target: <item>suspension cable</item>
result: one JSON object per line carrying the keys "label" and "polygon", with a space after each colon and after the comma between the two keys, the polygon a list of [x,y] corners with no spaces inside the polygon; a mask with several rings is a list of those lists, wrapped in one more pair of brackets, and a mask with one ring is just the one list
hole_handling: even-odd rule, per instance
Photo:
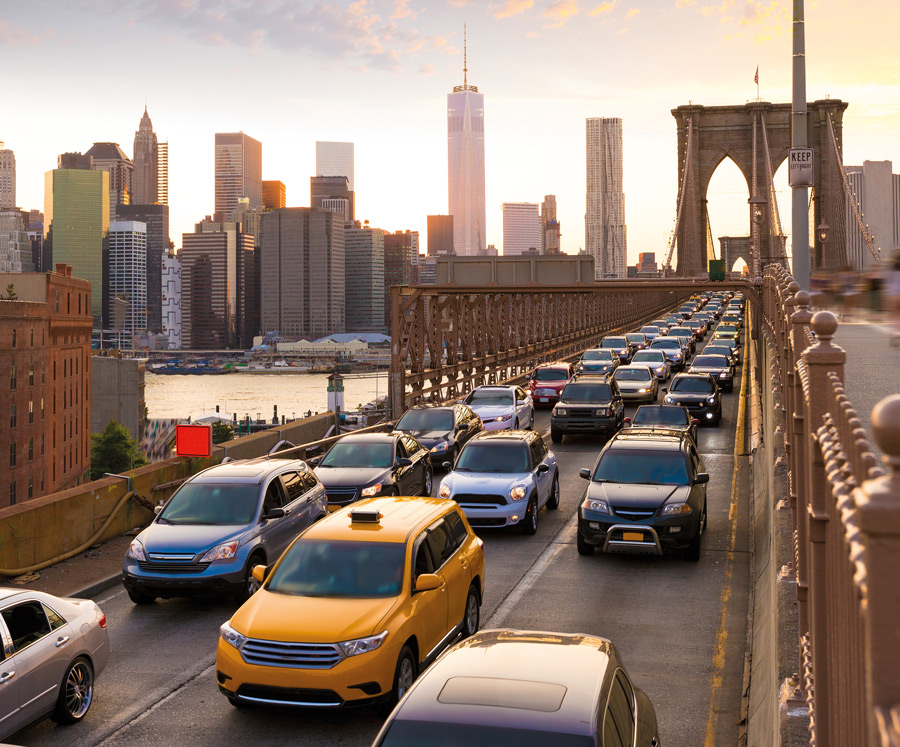
{"label": "suspension cable", "polygon": [[777,199],[777,194],[775,188],[767,134],[767,127],[765,117],[765,113],[761,112],[762,129],[765,154],[765,159],[769,191],[768,196],[771,202],[779,246],[779,258],[783,262],[785,258],[784,254],[783,233]]}
{"label": "suspension cable", "polygon": [[676,243],[682,216],[686,191],[686,184],[689,177],[689,167],[692,158],[693,142],[693,130],[692,117],[689,117],[687,123],[688,131],[686,152],[683,166],[681,183],[679,185],[679,190],[675,223],[674,228],[670,236],[669,246],[664,266],[671,271],[671,262]]}

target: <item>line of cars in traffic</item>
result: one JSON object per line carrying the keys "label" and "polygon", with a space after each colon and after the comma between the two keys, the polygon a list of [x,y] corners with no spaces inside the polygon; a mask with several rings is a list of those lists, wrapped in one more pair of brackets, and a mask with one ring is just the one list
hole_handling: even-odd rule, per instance
{"label": "line of cars in traffic", "polygon": [[[563,362],[537,366],[527,385],[478,386],[459,403],[409,410],[390,433],[348,434],[317,460],[262,458],[218,464],[188,479],[132,542],[123,561],[123,582],[130,598],[139,606],[172,596],[231,595],[241,606],[220,629],[216,660],[216,685],[233,706],[260,705],[329,708],[368,703],[394,709],[375,742],[386,745],[421,744],[438,732],[454,743],[483,744],[514,740],[529,744],[659,744],[653,705],[631,681],[610,641],[592,636],[505,630],[478,632],[485,585],[483,543],[472,527],[515,527],[534,535],[540,512],[560,507],[559,462],[534,427],[536,405],[552,406],[550,436],[555,444],[570,432],[610,435],[592,467],[579,472],[589,483],[578,509],[577,551],[584,556],[596,551],[662,554],[676,549],[697,561],[705,525],[707,480],[697,446],[698,415],[715,425],[721,416],[721,389],[732,390],[744,303],[725,294],[704,294],[638,332],[606,338],[574,364]],[[93,698],[93,682],[109,658],[105,619],[94,602],[48,598],[0,593],[0,694],[17,693],[17,702],[31,691],[8,687],[25,652],[65,648],[80,624],[81,635],[56,657],[63,677],[47,677],[42,697],[6,714],[0,706],[0,737],[49,712],[64,722],[83,719]],[[692,350],[718,320],[713,339],[685,372]],[[625,400],[646,400],[631,419],[625,416]],[[445,471],[435,498],[431,498],[435,466]]]}

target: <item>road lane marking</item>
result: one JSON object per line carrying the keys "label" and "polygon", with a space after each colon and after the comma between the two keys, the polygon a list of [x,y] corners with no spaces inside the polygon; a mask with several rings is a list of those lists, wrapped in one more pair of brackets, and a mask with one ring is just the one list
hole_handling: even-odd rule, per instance
{"label": "road lane marking", "polygon": [[[724,674],[727,638],[727,608],[732,596],[732,584],[737,533],[737,479],[740,462],[744,451],[745,439],[746,397],[750,373],[745,366],[742,377],[733,454],[733,471],[728,519],[731,527],[723,586],[720,599],[721,603],[721,611],[712,660],[713,668],[709,710],[704,742],[704,747],[714,747],[716,738],[716,726]],[[747,342],[746,337],[742,359],[746,362]]]}
{"label": "road lane marking", "polygon": [[122,589],[117,592],[95,602],[99,606],[125,593],[125,589]]}
{"label": "road lane marking", "polygon": [[504,599],[491,616],[486,624],[488,628],[502,627],[506,619],[525,594],[532,589],[540,577],[556,557],[562,549],[574,541],[577,530],[577,510],[575,515],[563,526],[536,560],[518,583]]}

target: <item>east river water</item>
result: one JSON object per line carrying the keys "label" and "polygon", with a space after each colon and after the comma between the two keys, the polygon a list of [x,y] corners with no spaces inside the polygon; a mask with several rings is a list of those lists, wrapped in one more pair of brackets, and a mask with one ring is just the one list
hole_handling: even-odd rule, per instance
{"label": "east river water", "polygon": [[[149,418],[195,418],[215,412],[217,404],[221,415],[230,418],[236,413],[239,420],[248,415],[255,420],[260,416],[266,420],[271,420],[274,406],[278,406],[278,415],[291,419],[312,412],[323,412],[327,410],[327,374],[237,374],[215,375],[158,375],[147,372],[145,376],[145,399]],[[387,394],[388,378],[386,373],[344,377],[344,409],[349,411]]]}

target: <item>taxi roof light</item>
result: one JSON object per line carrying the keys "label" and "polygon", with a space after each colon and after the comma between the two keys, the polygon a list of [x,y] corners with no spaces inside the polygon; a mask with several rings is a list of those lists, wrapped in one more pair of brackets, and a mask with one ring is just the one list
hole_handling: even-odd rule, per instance
{"label": "taxi roof light", "polygon": [[377,509],[355,509],[350,511],[351,523],[379,523],[382,515]]}

